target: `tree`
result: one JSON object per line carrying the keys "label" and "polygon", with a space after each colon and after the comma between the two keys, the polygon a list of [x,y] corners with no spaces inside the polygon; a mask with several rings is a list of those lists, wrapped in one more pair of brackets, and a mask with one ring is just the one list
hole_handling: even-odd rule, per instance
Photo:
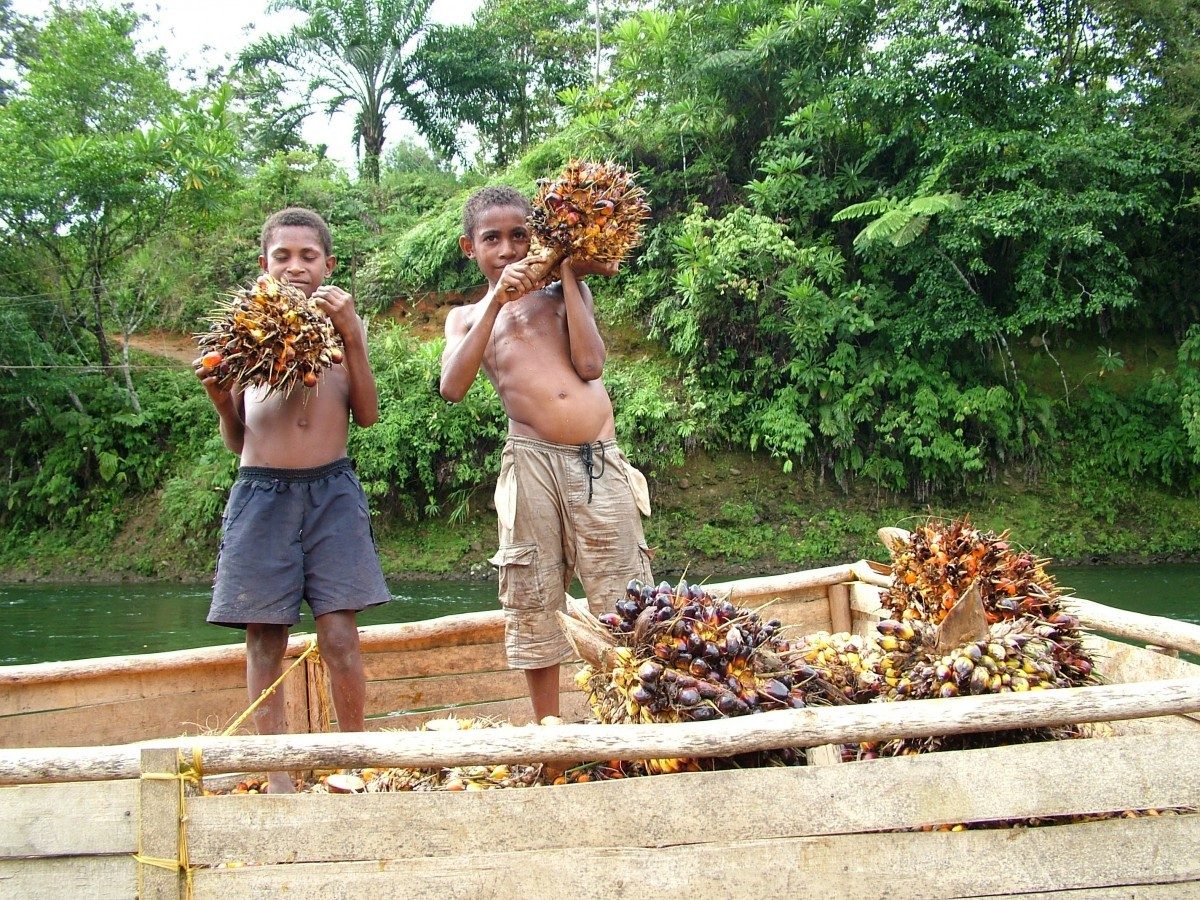
{"label": "tree", "polygon": [[[235,174],[236,140],[227,117],[228,94],[182,100],[169,85],[162,53],[140,54],[133,36],[139,18],[127,9],[112,10],[54,6],[45,24],[31,37],[30,52],[18,57],[20,82],[11,100],[0,110],[0,223],[12,248],[23,253],[30,269],[41,268],[40,280],[58,302],[58,317],[65,326],[46,333],[49,340],[84,364],[97,360],[107,372],[114,364],[106,331],[117,313],[128,327],[142,318],[130,312],[116,281],[122,262],[160,230],[173,212],[187,208],[204,216]],[[127,365],[124,371],[132,405],[137,406]]]}
{"label": "tree", "polygon": [[328,115],[350,106],[354,111],[354,138],[361,149],[362,173],[369,181],[378,181],[387,115],[394,110],[420,127],[428,117],[420,91],[420,79],[411,57],[415,42],[424,30],[431,0],[272,0],[267,10],[274,12],[289,10],[301,13],[306,19],[285,34],[267,36],[242,52],[238,65],[244,68],[270,67],[280,74],[282,83],[310,101],[310,107],[321,103]]}
{"label": "tree", "polygon": [[[11,0],[0,0],[0,66],[6,68],[14,62],[19,52],[18,48],[28,30],[28,25],[25,20],[12,11]],[[0,73],[0,104],[4,103],[14,88],[14,84]]]}
{"label": "tree", "polygon": [[479,156],[501,169],[560,122],[558,92],[586,84],[591,76],[589,49],[595,38],[586,0],[484,0],[468,26],[432,27],[420,50],[421,69],[430,92],[433,117],[427,136],[447,155],[464,153],[463,128],[472,128],[479,143]]}

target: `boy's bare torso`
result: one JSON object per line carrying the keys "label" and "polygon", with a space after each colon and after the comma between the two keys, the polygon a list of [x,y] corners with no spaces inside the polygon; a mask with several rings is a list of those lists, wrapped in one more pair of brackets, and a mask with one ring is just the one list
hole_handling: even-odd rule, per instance
{"label": "boy's bare torso", "polygon": [[245,431],[241,462],[244,466],[298,469],[319,467],[346,456],[349,425],[348,400],[348,376],[342,364],[323,370],[316,388],[297,387],[287,398],[278,393],[264,399],[266,387],[248,389],[243,396]]}
{"label": "boy's bare torso", "polygon": [[[561,287],[556,284],[506,304],[499,310],[481,367],[500,396],[509,420],[509,433],[561,444],[581,444],[615,437],[615,427],[611,400],[601,380],[585,381],[577,374],[570,359],[566,312]],[[460,309],[465,318],[464,329],[469,328],[479,314],[479,305]]]}

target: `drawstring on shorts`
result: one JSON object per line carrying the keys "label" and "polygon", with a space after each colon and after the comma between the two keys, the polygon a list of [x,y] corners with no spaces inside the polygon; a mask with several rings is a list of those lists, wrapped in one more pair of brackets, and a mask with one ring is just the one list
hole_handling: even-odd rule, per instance
{"label": "drawstring on shorts", "polygon": [[[579,454],[588,478],[588,504],[592,501],[593,489],[593,481],[603,476],[606,466],[604,444],[600,440],[593,443],[579,445]],[[595,464],[594,447],[600,448],[598,471]]]}

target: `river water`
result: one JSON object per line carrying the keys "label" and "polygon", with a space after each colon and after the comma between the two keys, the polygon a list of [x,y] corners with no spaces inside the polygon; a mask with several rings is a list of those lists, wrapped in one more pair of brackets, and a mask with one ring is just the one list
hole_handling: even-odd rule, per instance
{"label": "river water", "polygon": [[[205,620],[210,595],[208,585],[150,584],[88,585],[0,584],[0,665],[7,665],[175,650],[243,641],[243,631],[208,625]],[[1158,564],[1152,565],[1054,569],[1057,582],[1077,595],[1107,605],[1174,618],[1200,624],[1200,564]],[[445,615],[498,608],[495,581],[407,581],[393,585],[393,602],[360,614],[359,623],[365,625],[405,622]],[[298,631],[312,632],[313,624],[306,607]]]}

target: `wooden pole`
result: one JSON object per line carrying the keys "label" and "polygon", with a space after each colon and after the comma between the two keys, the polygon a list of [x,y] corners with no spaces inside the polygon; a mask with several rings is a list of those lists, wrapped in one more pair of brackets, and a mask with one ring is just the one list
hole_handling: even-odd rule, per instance
{"label": "wooden pole", "polygon": [[1168,649],[1200,654],[1200,626],[1164,617],[1138,613],[1106,606],[1078,597],[1063,597],[1064,608],[1079,618],[1082,625],[1092,630]]}
{"label": "wooden pole", "polygon": [[747,605],[742,600],[754,597],[765,597],[769,599],[779,595],[817,587],[824,587],[855,579],[851,565],[845,564],[792,573],[701,585],[710,594],[716,596],[731,594],[730,599],[739,605]]}
{"label": "wooden pole", "polygon": [[830,632],[835,633],[848,632],[852,631],[852,619],[850,601],[850,589],[848,584],[840,583],[831,585],[827,589],[831,623]]}
{"label": "wooden pole", "polygon": [[[428,767],[615,759],[630,760],[681,757],[722,757],[752,751],[1027,728],[1200,712],[1200,677],[1057,690],[780,711],[713,721],[658,725],[578,725],[517,727],[440,732],[429,731],[182,738],[156,744],[200,750],[207,773],[362,767]],[[0,750],[0,784],[99,780],[137,776],[139,746]]]}

